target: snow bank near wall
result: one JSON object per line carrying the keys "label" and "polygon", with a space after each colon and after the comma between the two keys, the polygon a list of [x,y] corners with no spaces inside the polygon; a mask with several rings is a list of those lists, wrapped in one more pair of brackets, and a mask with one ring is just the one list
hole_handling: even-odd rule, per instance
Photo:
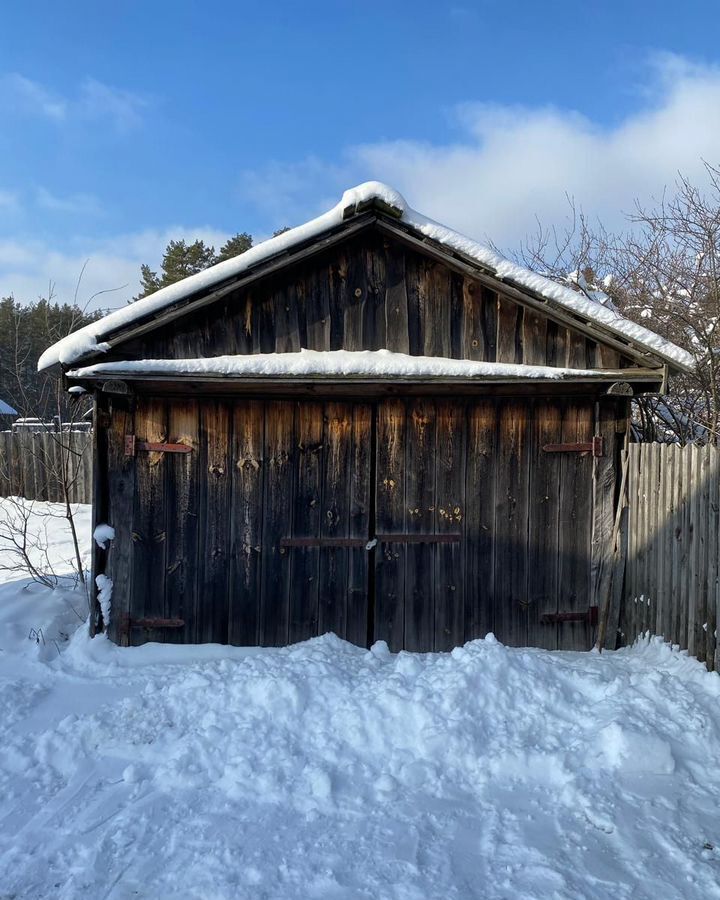
{"label": "snow bank near wall", "polygon": [[[504,647],[490,637],[445,654],[392,654],[379,642],[368,652],[329,635],[281,650],[157,644],[123,650],[80,626],[69,641],[71,596],[31,586],[21,577],[0,570],[0,798],[0,895],[77,900],[107,898],[276,898],[282,900],[502,898],[706,900],[720,896],[720,677],[655,639],[616,654],[558,653]],[[62,567],[68,546],[65,521],[51,517],[62,506],[42,503],[32,528],[48,528],[52,558]],[[78,510],[87,549],[92,541],[88,507]],[[0,544],[0,566],[9,548]]]}
{"label": "snow bank near wall", "polygon": [[57,363],[71,364],[86,356],[110,349],[102,339],[114,330],[128,325],[140,318],[163,309],[193,294],[210,288],[244,272],[261,262],[296,245],[321,235],[342,223],[345,209],[358,207],[371,200],[378,200],[395,209],[403,221],[423,234],[475,260],[502,279],[516,286],[529,289],[564,307],[605,325],[646,347],[656,351],[684,366],[693,367],[694,361],[690,354],[645,328],[626,319],[604,305],[547,278],[508,261],[489,248],[442,225],[411,209],[399,192],[383,183],[371,181],[346,191],[338,204],[321,216],[257,245],[241,255],[222,262],[112,313],[100,320],[82,328],[53,345],[41,356],[37,367],[41,370]]}

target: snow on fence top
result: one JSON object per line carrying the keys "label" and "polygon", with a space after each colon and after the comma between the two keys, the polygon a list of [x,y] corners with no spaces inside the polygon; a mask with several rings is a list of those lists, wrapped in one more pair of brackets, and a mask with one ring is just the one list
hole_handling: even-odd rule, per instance
{"label": "snow on fence top", "polygon": [[386,350],[368,351],[323,351],[301,350],[297,352],[232,355],[193,359],[149,359],[100,363],[72,370],[68,373],[70,377],[81,378],[102,375],[183,375],[238,376],[282,376],[291,377],[316,375],[329,377],[366,376],[374,378],[386,377],[529,378],[552,379],[575,378],[579,376],[598,377],[602,371],[472,361],[439,357],[413,356]]}
{"label": "snow on fence top", "polygon": [[109,350],[109,345],[103,339],[114,331],[197,293],[242,273],[263,261],[308,240],[319,236],[342,223],[347,209],[355,209],[372,201],[378,201],[393,210],[400,220],[425,236],[476,261],[500,279],[521,289],[525,288],[576,313],[602,325],[647,349],[653,351],[685,368],[692,369],[695,363],[691,354],[642,326],[628,320],[603,304],[537,273],[509,261],[491,249],[440,224],[411,209],[399,192],[379,182],[371,181],[346,191],[341,200],[334,208],[312,220],[264,242],[233,258],[217,264],[110,314],[72,333],[47,349],[38,361],[38,369],[42,370],[58,363],[71,364],[86,356]]}

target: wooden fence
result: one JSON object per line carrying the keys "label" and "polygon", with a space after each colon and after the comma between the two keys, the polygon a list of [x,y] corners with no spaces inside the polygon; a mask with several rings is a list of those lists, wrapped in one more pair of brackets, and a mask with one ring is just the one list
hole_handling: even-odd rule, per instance
{"label": "wooden fence", "polygon": [[720,598],[718,587],[719,566],[720,450],[713,446],[702,447],[653,444],[636,444],[629,447],[627,476],[629,513],[627,532],[627,557],[620,623],[623,643],[629,643],[645,631],[664,637],[707,664],[708,668],[720,670],[720,662],[716,635]]}
{"label": "wooden fence", "polygon": [[56,433],[51,432],[25,433],[0,432],[0,496],[23,496],[31,499],[46,500],[59,502],[64,500],[63,482],[67,482],[69,497],[72,502],[90,503],[92,496],[92,434],[80,432]]}
{"label": "wooden fence", "polygon": [[[651,444],[631,444],[626,459],[627,471],[624,479],[628,514],[617,519],[624,524],[619,538],[613,589],[619,600],[619,625],[621,642],[627,644],[645,632],[660,635],[706,663],[709,669],[720,670],[720,649],[716,637],[716,625],[720,616],[720,448]],[[92,502],[92,434],[77,432],[61,434],[0,432],[0,496],[19,495],[34,499],[62,501],[62,472],[69,482],[71,502]],[[618,557],[625,561],[624,577],[617,565]],[[612,632],[618,622],[616,613],[611,628]]]}

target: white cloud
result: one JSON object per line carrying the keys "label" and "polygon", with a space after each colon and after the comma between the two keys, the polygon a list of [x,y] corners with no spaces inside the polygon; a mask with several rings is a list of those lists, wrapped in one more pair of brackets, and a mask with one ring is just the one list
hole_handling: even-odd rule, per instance
{"label": "white cloud", "polygon": [[661,55],[650,61],[648,81],[636,91],[639,107],[612,126],[603,126],[577,112],[550,107],[509,107],[477,102],[464,104],[454,111],[463,136],[456,143],[433,143],[402,139],[348,147],[341,163],[306,160],[290,166],[277,165],[242,176],[242,192],[277,222],[282,218],[279,200],[299,218],[318,211],[317,196],[339,198],[340,191],[355,182],[370,179],[386,181],[401,191],[415,208],[479,239],[490,239],[503,247],[514,247],[535,228],[536,216],[546,225],[562,223],[568,216],[567,194],[573,197],[589,217],[598,217],[610,227],[623,226],[623,214],[632,211],[636,197],[648,202],[673,186],[679,172],[701,180],[703,160],[720,163],[720,68],[694,64],[674,55]]}
{"label": "white cloud", "polygon": [[18,73],[8,73],[0,77],[0,104],[12,110],[37,114],[56,121],[64,121],[67,111],[67,104],[65,100],[41,84]]}
{"label": "white cloud", "polygon": [[86,78],[71,95],[64,96],[42,84],[19,73],[7,73],[0,76],[0,107],[10,112],[39,116],[59,124],[63,123],[85,121],[108,121],[120,133],[131,129],[140,123],[143,112],[149,104],[148,98],[132,92],[105,84],[93,78]]}
{"label": "white cloud", "polygon": [[139,125],[143,111],[148,105],[148,99],[129,91],[112,87],[92,78],[87,78],[81,86],[78,104],[79,113],[89,119],[109,119],[118,131],[127,131]]}
{"label": "white cloud", "polygon": [[0,210],[11,211],[19,208],[19,199],[17,193],[0,189]]}
{"label": "white cloud", "polygon": [[121,307],[139,291],[140,264],[149,263],[153,269],[159,267],[163,252],[170,239],[202,240],[218,248],[231,235],[210,227],[171,226],[165,229],[153,229],[116,236],[102,240],[75,238],[70,249],[60,249],[42,241],[0,240],[0,298],[11,294],[22,303],[48,296],[51,285],[54,297],[59,302],[76,302],[91,309]]}
{"label": "white cloud", "polygon": [[43,187],[37,187],[35,191],[35,198],[36,204],[39,208],[71,215],[95,215],[102,211],[97,198],[90,194],[80,193],[62,196],[57,195]]}

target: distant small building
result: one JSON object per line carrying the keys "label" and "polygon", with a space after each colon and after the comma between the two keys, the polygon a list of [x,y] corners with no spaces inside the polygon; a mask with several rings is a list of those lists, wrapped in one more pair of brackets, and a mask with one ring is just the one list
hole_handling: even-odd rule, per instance
{"label": "distant small building", "polygon": [[14,408],[0,398],[0,417],[8,417],[17,416],[17,412]]}
{"label": "distant small building", "polygon": [[62,366],[67,384],[95,394],[94,520],[115,528],[110,547],[95,547],[92,586],[100,588],[91,625],[123,645],[154,641],[281,645],[331,631],[361,646],[385,639],[392,650],[443,651],[492,631],[503,643],[578,650],[592,646],[598,608],[607,596],[621,457],[632,395],[666,393],[668,376],[693,368],[691,355],[582,292],[559,285],[416,213],[390,188],[373,182],[352,190],[328,213],[109,315],[66,338],[43,354],[39,367]]}
{"label": "distant small building", "polygon": [[32,433],[55,432],[60,431],[59,422],[59,417],[55,417],[51,420],[44,420],[37,417],[23,417],[15,419],[12,424],[12,431],[15,433]]}

